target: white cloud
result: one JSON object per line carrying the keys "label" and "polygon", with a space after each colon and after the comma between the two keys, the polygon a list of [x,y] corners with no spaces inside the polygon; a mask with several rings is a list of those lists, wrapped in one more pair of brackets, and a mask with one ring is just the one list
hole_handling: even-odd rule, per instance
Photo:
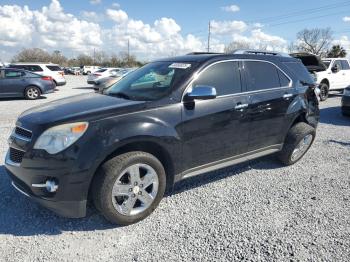
{"label": "white cloud", "polygon": [[31,11],[27,6],[22,7],[18,6],[0,6],[0,22],[3,24],[12,24],[8,27],[0,27],[0,44],[7,46],[20,47],[24,46],[29,47],[54,48],[78,51],[85,51],[102,45],[101,34],[101,29],[98,24],[79,19],[71,14],[65,13],[58,0],[52,0],[49,6],[45,6],[40,10]]}
{"label": "white cloud", "polygon": [[90,4],[95,5],[99,4],[103,1],[99,0],[90,0]]}
{"label": "white cloud", "polygon": [[254,23],[253,26],[255,28],[262,28],[265,26],[263,24],[259,23]]}
{"label": "white cloud", "polygon": [[128,16],[126,12],[122,10],[108,9],[106,11],[106,15],[112,20],[118,23],[121,23],[126,21],[127,19],[128,21]]}
{"label": "white cloud", "polygon": [[236,12],[240,11],[240,7],[236,5],[231,5],[227,6],[221,7],[222,10],[228,12]]}
{"label": "white cloud", "polygon": [[91,11],[82,11],[81,14],[81,16],[85,19],[89,21],[96,22],[100,21],[102,20],[100,16],[95,12]]}
{"label": "white cloud", "polygon": [[112,7],[116,8],[117,9],[121,8],[120,7],[120,4],[115,2],[113,4],[112,2]]}
{"label": "white cloud", "polygon": [[241,21],[217,21],[213,20],[215,21],[211,21],[211,25],[212,33],[220,35],[237,33],[238,32],[242,33],[242,32],[246,31],[247,27],[247,25],[245,22]]}
{"label": "white cloud", "polygon": [[350,17],[349,16],[345,16],[344,18],[343,16],[343,21],[345,22],[349,22],[350,21]]}
{"label": "white cloud", "polygon": [[[117,53],[121,51],[126,51],[129,40],[131,52],[141,59],[151,59],[173,55],[179,55],[194,51],[205,51],[207,43],[206,34],[198,36],[191,34],[184,34],[180,25],[171,17],[161,17],[150,23],[128,17],[128,13],[116,6],[106,9],[104,16],[93,11],[81,11],[78,16],[65,12],[58,0],[51,0],[50,4],[37,10],[30,10],[27,6],[9,5],[0,6],[0,24],[9,26],[0,27],[0,45],[12,55],[22,47],[38,47],[50,51],[57,49],[69,56],[76,55],[80,53],[90,53],[93,49],[106,51],[108,53]],[[261,25],[248,25],[243,21],[219,21],[215,20],[211,22],[212,30],[211,51],[223,52],[226,43],[236,39],[248,42],[257,48],[262,46],[283,48],[287,45],[286,40],[280,37],[268,34],[262,31]],[[105,16],[113,21],[113,26],[106,27],[99,24]]]}

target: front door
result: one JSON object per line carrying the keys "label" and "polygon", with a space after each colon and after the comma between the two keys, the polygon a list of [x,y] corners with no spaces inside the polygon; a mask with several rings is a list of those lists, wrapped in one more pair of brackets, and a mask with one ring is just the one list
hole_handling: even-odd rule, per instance
{"label": "front door", "polygon": [[210,66],[200,73],[198,79],[193,82],[192,87],[199,85],[211,86],[216,88],[217,92],[217,98],[209,100],[197,100],[192,104],[183,103],[181,135],[183,143],[183,166],[185,170],[228,158],[238,155],[246,151],[248,135],[247,130],[246,107],[248,104],[249,97],[242,93],[239,62],[225,61]]}

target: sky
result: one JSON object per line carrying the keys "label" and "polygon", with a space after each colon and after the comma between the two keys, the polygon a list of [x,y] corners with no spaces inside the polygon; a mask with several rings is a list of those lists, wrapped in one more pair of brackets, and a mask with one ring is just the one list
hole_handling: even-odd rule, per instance
{"label": "sky", "polygon": [[144,61],[156,58],[183,54],[194,51],[203,51],[207,49],[208,28],[209,20],[211,25],[211,34],[210,51],[222,52],[227,44],[233,41],[249,42],[253,48],[265,47],[282,51],[286,51],[289,44],[295,41],[297,32],[305,28],[322,28],[331,27],[334,33],[333,38],[333,43],[342,45],[350,52],[350,1],[338,0],[333,1],[319,0],[298,1],[286,0],[255,1],[249,0],[208,0],[204,1],[178,0],[174,1],[154,0],[143,1],[135,0],[16,0],[10,1],[0,0],[0,57],[0,61],[9,61],[21,48],[38,47],[48,51],[59,50],[68,57],[73,57],[83,53],[92,54],[94,50],[117,54],[126,50],[129,42],[131,54]]}

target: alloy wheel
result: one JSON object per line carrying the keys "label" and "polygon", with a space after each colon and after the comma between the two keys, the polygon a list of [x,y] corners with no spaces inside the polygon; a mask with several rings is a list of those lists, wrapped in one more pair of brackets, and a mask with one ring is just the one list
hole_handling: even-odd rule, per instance
{"label": "alloy wheel", "polygon": [[34,99],[38,98],[40,94],[38,89],[34,87],[32,87],[27,90],[27,94],[28,98],[33,99]]}
{"label": "alloy wheel", "polygon": [[121,214],[127,216],[133,216],[141,213],[147,209],[151,206],[158,192],[159,183],[158,176],[155,170],[149,165],[140,163],[132,165],[127,168],[120,174],[116,180],[112,190],[112,202],[115,209]]}
{"label": "alloy wheel", "polygon": [[310,146],[312,142],[313,138],[314,137],[310,134],[308,134],[300,141],[294,150],[291,157],[292,161],[296,161],[297,160],[303,156]]}

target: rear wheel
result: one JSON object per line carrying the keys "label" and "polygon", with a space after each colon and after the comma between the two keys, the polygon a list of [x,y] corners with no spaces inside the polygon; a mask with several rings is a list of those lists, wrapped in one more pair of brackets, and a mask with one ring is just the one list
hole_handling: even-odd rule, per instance
{"label": "rear wheel", "polygon": [[316,132],[314,128],[309,125],[305,123],[301,122],[302,123],[298,123],[291,128],[288,133],[282,150],[280,151],[278,156],[281,162],[287,165],[291,165],[295,163],[301,159],[310,148],[316,136]]}
{"label": "rear wheel", "polygon": [[93,182],[92,189],[93,200],[96,207],[104,216],[108,220],[113,223],[123,225],[127,225],[135,223],[145,218],[152,213],[161,200],[164,194],[166,183],[166,178],[165,171],[159,160],[152,155],[144,152],[130,152],[118,156],[104,163],[99,169]]}
{"label": "rear wheel", "polygon": [[25,93],[24,94],[26,99],[33,100],[38,99],[40,97],[41,93],[41,91],[38,87],[34,86],[30,86],[25,89]]}
{"label": "rear wheel", "polygon": [[328,84],[323,82],[322,84],[321,82],[319,89],[320,87],[320,99],[321,101],[325,101],[328,98],[329,94],[329,88]]}

